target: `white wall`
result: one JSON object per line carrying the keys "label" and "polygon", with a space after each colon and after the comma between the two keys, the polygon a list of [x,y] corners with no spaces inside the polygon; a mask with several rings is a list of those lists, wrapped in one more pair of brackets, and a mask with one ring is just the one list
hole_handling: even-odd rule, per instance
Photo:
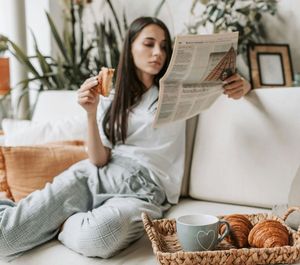
{"label": "white wall", "polygon": [[[43,53],[50,54],[50,37],[48,25],[44,11],[45,10],[49,10],[49,0],[25,0],[25,6],[26,26],[25,24],[27,39],[26,43],[27,45],[27,50],[28,54],[33,54],[33,42],[30,30],[31,30],[35,33],[39,46]],[[19,26],[15,23],[18,23],[13,14],[16,14],[15,8],[21,9],[23,7],[17,2],[21,0],[0,0],[0,34],[7,35],[11,40],[19,42],[16,35],[15,28]],[[15,74],[14,67],[11,67],[11,83],[13,87],[18,81]],[[24,10],[17,10],[17,12],[22,13]],[[22,48],[26,50],[26,47],[22,46]],[[22,23],[21,27],[24,26]]]}
{"label": "white wall", "polygon": [[267,35],[270,43],[286,43],[290,45],[292,59],[294,71],[300,73],[300,51],[299,47],[300,41],[300,15],[299,17],[300,9],[300,0],[283,0],[279,1],[278,8],[278,13],[276,17],[270,16],[266,16],[265,20],[267,31]]}
{"label": "white wall", "polygon": [[33,45],[32,34],[28,31],[32,30],[35,33],[39,47],[42,53],[49,54],[51,53],[50,32],[49,26],[47,21],[45,11],[49,12],[49,0],[26,0],[26,13],[28,38],[27,45],[28,49],[28,53],[31,54],[34,52]]}
{"label": "white wall", "polygon": [[[183,23],[187,18],[186,14],[189,14],[189,10],[192,4],[192,0],[168,0],[163,6],[160,10],[158,17],[167,25],[170,31],[171,35],[179,34],[183,31],[184,25]],[[157,7],[161,1],[159,0],[153,0],[149,1],[143,0],[112,0],[112,3],[118,14],[121,18],[124,10],[127,16],[128,24],[129,24],[136,18],[140,16],[153,16]],[[104,2],[104,0],[94,0],[86,13],[85,22],[86,28],[92,28],[93,21],[100,21],[105,15],[106,17],[111,16],[109,7]]]}

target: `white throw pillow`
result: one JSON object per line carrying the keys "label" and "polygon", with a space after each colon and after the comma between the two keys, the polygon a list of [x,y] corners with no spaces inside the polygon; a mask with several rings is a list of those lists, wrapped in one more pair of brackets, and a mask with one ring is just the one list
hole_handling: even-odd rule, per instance
{"label": "white throw pillow", "polygon": [[2,127],[5,135],[4,144],[6,146],[12,146],[29,145],[42,144],[55,141],[76,140],[86,140],[87,136],[87,123],[85,119],[81,116],[76,116],[72,118],[65,118],[60,120],[44,122],[38,122],[23,120],[4,119],[2,123]]}
{"label": "white throw pillow", "polygon": [[30,120],[17,120],[5,118],[5,119],[2,120],[2,126],[3,132],[7,133],[11,133],[19,131],[29,127],[34,123]]}

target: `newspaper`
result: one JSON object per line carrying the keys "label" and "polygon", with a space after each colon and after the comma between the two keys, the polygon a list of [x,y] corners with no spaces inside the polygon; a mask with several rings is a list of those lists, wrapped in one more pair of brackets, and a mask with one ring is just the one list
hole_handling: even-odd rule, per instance
{"label": "newspaper", "polygon": [[236,56],[238,37],[238,32],[222,33],[206,35],[193,35],[177,36],[175,40],[174,48],[168,69],[160,81],[160,87],[158,105],[153,126],[158,127],[167,123],[187,119],[197,114],[211,106],[216,99],[223,93],[222,85],[224,80],[236,71]]}

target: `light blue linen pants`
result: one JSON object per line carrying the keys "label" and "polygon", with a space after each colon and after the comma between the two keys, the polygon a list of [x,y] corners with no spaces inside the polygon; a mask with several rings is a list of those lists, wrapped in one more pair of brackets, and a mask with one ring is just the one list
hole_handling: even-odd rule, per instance
{"label": "light blue linen pants", "polygon": [[144,211],[154,218],[160,218],[169,205],[165,203],[165,193],[151,180],[148,170],[125,157],[113,156],[111,162],[103,168],[98,168],[91,164],[88,160],[80,161],[55,178],[52,184],[47,184],[44,189],[34,192],[16,204],[8,200],[0,200],[0,258],[4,260],[12,260],[26,251],[48,241],[58,235],[58,239],[67,247],[85,256],[107,258],[112,256],[142,236],[144,232],[140,213]]}

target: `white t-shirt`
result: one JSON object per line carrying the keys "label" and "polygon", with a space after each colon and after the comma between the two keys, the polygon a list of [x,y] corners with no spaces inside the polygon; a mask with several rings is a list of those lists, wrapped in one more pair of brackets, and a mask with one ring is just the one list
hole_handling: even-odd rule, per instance
{"label": "white t-shirt", "polygon": [[[157,87],[153,86],[148,91],[143,94],[141,102],[130,112],[128,119],[128,130],[127,137],[124,145],[121,141],[117,143],[112,150],[113,154],[129,157],[149,169],[151,178],[165,190],[167,198],[170,203],[177,203],[179,198],[182,178],[184,170],[185,142],[185,121],[174,122],[162,126],[158,128],[153,128],[153,122],[157,105],[155,101],[158,97],[158,91]],[[112,148],[111,144],[108,140],[103,131],[102,122],[104,115],[113,98],[113,90],[109,97],[101,97],[98,109],[98,124],[101,138],[103,145]]]}

